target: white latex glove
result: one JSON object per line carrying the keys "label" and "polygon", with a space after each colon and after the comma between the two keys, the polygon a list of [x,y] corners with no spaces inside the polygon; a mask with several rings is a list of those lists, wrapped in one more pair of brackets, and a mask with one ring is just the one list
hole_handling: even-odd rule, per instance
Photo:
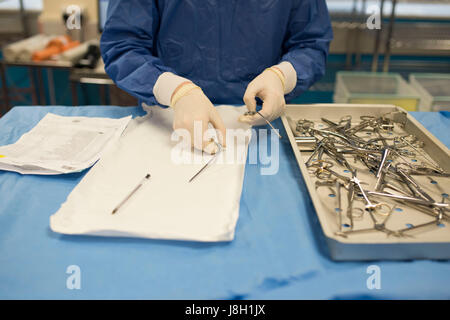
{"label": "white latex glove", "polygon": [[167,106],[171,106],[174,110],[174,119],[173,126],[174,130],[179,129],[187,129],[190,133],[192,146],[200,150],[210,153],[214,153],[218,150],[216,144],[210,141],[194,141],[194,122],[199,120],[202,124],[202,135],[205,139],[205,131],[209,129],[208,124],[211,123],[218,133],[219,143],[226,148],[225,126],[219,114],[213,105],[200,88],[192,89],[195,85],[189,80],[169,72],[165,72],[158,78],[153,89],[156,100],[161,104]]}
{"label": "white latex glove", "polygon": [[[252,112],[256,111],[256,102],[255,98],[257,97],[263,100],[262,110],[260,112],[267,120],[272,121],[281,116],[285,109],[284,88],[283,83],[278,75],[273,70],[266,70],[255,78],[248,86],[243,99],[249,111]],[[266,123],[259,114],[255,114],[253,115],[244,115],[239,118],[239,121],[251,124],[252,125],[262,125]],[[281,70],[280,73],[282,75]]]}
{"label": "white latex glove", "polygon": [[[190,132],[192,146],[198,149],[212,154],[218,151],[216,144],[205,138],[205,131],[208,130],[208,125],[210,122],[218,132],[217,136],[222,146],[226,148],[226,128],[218,112],[213,105],[200,88],[197,88],[190,91],[180,98],[172,107],[174,110],[174,117],[173,126],[174,130],[183,128]],[[195,141],[199,139],[194,139],[194,122],[200,123],[202,127],[202,141]]]}

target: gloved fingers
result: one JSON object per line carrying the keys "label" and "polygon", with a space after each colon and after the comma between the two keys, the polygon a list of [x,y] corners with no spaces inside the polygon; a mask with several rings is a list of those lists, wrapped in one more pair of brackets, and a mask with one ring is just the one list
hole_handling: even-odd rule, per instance
{"label": "gloved fingers", "polygon": [[215,140],[211,139],[210,140],[205,142],[205,146],[203,147],[203,151],[206,153],[213,155],[217,153],[219,150],[218,146],[217,145],[214,141]]}
{"label": "gloved fingers", "polygon": [[[260,96],[261,87],[258,83],[257,78],[251,82],[248,86],[244,95],[243,99],[249,112],[256,112],[256,97]],[[252,125],[262,125],[263,123],[259,121],[262,118],[257,114],[252,115],[241,115],[238,120],[238,121]]]}
{"label": "gloved fingers", "polygon": [[286,108],[286,104],[284,98],[284,96],[281,102],[280,101],[281,105],[277,109],[275,120],[276,119],[280,117],[284,114]]}
{"label": "gloved fingers", "polygon": [[274,94],[271,94],[267,95],[263,102],[262,109],[260,112],[267,120],[272,121],[280,117],[283,112],[285,103],[284,101],[284,97],[281,97]]}
{"label": "gloved fingers", "polygon": [[261,115],[257,114],[253,115],[242,115],[239,119],[239,121],[250,124],[250,125],[255,126],[265,125],[266,121],[260,116],[263,115],[270,122],[276,119],[282,115],[285,106],[284,97],[281,97],[274,94],[268,94],[264,96],[262,110],[259,112]]}
{"label": "gloved fingers", "polygon": [[202,124],[202,143],[201,148],[195,147],[198,149],[203,151],[204,152],[212,155],[218,152],[219,148],[214,138],[217,137],[217,130],[215,129],[209,128],[208,125],[210,120],[208,121],[203,121]]}
{"label": "gloved fingers", "polygon": [[275,118],[278,99],[273,95],[267,95],[263,101],[262,109],[261,109],[260,113],[269,121],[273,121]]}
{"label": "gloved fingers", "polygon": [[247,107],[248,111],[252,111],[251,112],[256,110],[256,98],[261,88],[259,86],[256,81],[251,81],[246,90],[243,98],[244,102]]}
{"label": "gloved fingers", "polygon": [[204,141],[205,135],[205,133],[208,128],[208,121],[204,119],[202,120],[196,120],[186,126],[185,126],[188,130],[191,136],[191,143],[192,147],[201,151],[205,149],[203,148],[208,144]]}
{"label": "gloved fingers", "polygon": [[217,110],[213,108],[210,114],[210,121],[214,127],[217,131],[218,140],[220,144],[224,147],[226,147],[226,128],[224,123]]}
{"label": "gloved fingers", "polygon": [[243,123],[250,124],[248,125],[254,126],[258,126],[265,125],[266,123],[264,119],[258,114],[253,114],[255,115],[241,115],[238,120]]}
{"label": "gloved fingers", "polygon": [[[210,154],[214,154],[218,151],[218,147],[214,141],[215,140],[210,137],[217,136],[215,129],[213,134],[210,132],[206,132],[213,129],[208,129],[208,121],[200,121],[196,120],[192,125],[174,125],[174,130],[184,129],[188,131],[190,137],[191,147],[203,152]],[[199,129],[201,125],[201,130]]]}

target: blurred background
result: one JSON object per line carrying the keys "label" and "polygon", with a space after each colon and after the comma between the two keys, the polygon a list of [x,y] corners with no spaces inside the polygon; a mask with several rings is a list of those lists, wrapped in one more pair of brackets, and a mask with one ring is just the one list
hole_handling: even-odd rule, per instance
{"label": "blurred background", "polygon": [[[332,19],[335,39],[332,43],[325,77],[292,103],[392,103],[413,111],[427,111],[450,110],[450,0],[326,0]],[[137,105],[136,100],[115,86],[105,73],[98,46],[106,16],[107,0],[0,0],[0,112],[0,116],[16,105],[120,105],[124,106]]]}

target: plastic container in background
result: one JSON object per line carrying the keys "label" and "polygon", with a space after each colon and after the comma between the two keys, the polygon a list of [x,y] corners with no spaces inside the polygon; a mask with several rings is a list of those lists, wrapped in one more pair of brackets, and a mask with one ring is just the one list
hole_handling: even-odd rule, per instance
{"label": "plastic container in background", "polygon": [[393,73],[352,72],[344,72],[337,72],[334,99],[334,103],[369,104],[388,104],[398,106],[408,111],[417,111],[420,101],[420,96],[399,74]]}
{"label": "plastic container in background", "polygon": [[450,111],[450,74],[445,74],[417,73],[415,74],[411,74],[409,79],[411,85],[421,97],[421,101],[418,110],[421,111]]}

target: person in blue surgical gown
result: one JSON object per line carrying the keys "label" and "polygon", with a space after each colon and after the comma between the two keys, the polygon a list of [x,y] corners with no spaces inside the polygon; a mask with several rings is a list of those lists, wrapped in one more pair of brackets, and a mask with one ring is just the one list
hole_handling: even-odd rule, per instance
{"label": "person in blue surgical gown", "polygon": [[[119,87],[138,98],[141,104],[169,106],[174,110],[174,129],[183,128],[193,133],[194,121],[200,121],[206,128],[209,123],[224,137],[225,127],[213,104],[240,104],[244,101],[249,111],[255,111],[258,97],[263,103],[261,113],[271,121],[277,118],[284,112],[285,102],[299,96],[324,74],[329,45],[332,38],[332,29],[325,0],[111,0],[108,9],[108,15],[101,41],[101,49],[106,71]],[[255,125],[260,123],[261,117],[256,114],[241,116],[239,120]],[[197,146],[198,149],[205,148],[205,142]]]}

